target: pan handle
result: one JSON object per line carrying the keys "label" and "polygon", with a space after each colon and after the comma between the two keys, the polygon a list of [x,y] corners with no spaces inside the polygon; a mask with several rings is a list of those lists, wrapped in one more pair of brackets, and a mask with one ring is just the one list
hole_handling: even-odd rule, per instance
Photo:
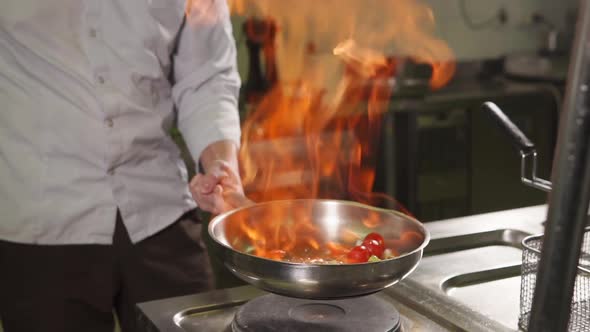
{"label": "pan handle", "polygon": [[486,102],[482,104],[482,109],[488,113],[504,133],[510,138],[513,145],[523,153],[526,154],[535,150],[535,146],[532,142],[507,116],[495,103],[491,102]]}

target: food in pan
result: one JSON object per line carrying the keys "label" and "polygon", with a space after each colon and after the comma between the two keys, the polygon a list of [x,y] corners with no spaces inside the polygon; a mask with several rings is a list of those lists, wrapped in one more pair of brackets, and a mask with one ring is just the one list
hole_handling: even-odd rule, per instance
{"label": "food in pan", "polygon": [[317,249],[311,248],[294,248],[290,250],[277,249],[265,251],[264,253],[247,250],[247,252],[261,257],[293,263],[318,264],[351,264],[371,262],[376,262],[397,257],[401,254],[415,249],[423,240],[423,236],[417,232],[403,232],[399,238],[385,240],[383,236],[376,232],[371,232],[360,238],[352,245],[344,245],[340,243],[332,242],[327,242],[323,245],[317,244]]}
{"label": "food in pan", "polygon": [[346,263],[359,263],[368,262],[369,260],[373,261],[380,260],[384,258],[385,246],[384,240],[382,236],[377,233],[373,232],[366,235],[361,244],[354,247],[347,253],[346,258]]}
{"label": "food in pan", "polygon": [[[247,254],[273,260],[301,264],[357,264],[392,259],[418,249],[424,243],[425,235],[412,223],[406,223],[402,217],[377,210],[366,210],[361,206],[349,207],[351,216],[343,213],[342,217],[333,204],[327,204],[324,209],[312,210],[313,206],[288,204],[284,202],[277,202],[264,209],[242,210],[224,223],[224,238],[232,248]],[[306,201],[295,201],[299,204]]]}

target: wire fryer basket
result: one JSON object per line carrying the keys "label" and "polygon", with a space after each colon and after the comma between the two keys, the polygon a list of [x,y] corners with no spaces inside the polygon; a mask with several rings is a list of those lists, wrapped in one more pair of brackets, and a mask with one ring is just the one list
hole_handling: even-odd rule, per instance
{"label": "wire fryer basket", "polygon": [[[572,301],[570,318],[568,327],[568,331],[590,331],[590,227],[586,227],[578,265],[578,272],[576,277]],[[540,260],[540,255],[543,237],[542,235],[529,236],[523,240],[522,269],[521,273],[522,277],[520,292],[520,305],[519,328],[526,331],[528,328],[536,281],[536,276]]]}

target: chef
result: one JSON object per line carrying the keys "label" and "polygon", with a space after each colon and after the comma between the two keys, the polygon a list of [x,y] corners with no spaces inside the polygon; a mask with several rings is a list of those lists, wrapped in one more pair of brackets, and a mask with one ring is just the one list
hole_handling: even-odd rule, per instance
{"label": "chef", "polygon": [[[195,208],[216,213],[247,203],[238,174],[237,152],[240,136],[237,100],[240,82],[236,66],[236,50],[226,0],[111,0],[3,0],[0,5],[0,315],[5,331],[113,331],[115,311],[123,331],[136,331],[135,303],[203,291],[211,288],[211,274]],[[190,180],[178,149],[169,133],[176,124],[201,172]]]}

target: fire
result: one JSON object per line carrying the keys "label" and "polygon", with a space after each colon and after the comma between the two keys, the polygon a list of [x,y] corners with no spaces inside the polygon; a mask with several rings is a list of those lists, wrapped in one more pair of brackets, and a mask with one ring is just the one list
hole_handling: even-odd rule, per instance
{"label": "fire", "polygon": [[[419,0],[302,0],[294,1],[272,0],[228,0],[230,11],[245,17],[255,17],[275,28],[268,37],[263,51],[267,60],[267,77],[271,71],[273,86],[258,102],[243,123],[240,156],[243,183],[248,196],[256,201],[305,198],[327,198],[353,200],[370,203],[387,197],[372,193],[375,178],[376,150],[381,130],[381,121],[390,101],[399,68],[408,62],[429,64],[432,69],[430,88],[439,89],[452,78],[455,69],[452,52],[445,43],[434,36],[435,20],[432,10]],[[270,221],[263,227],[252,228],[247,220],[242,221],[231,230],[250,240],[256,255],[278,259],[290,251],[338,251],[343,249],[339,243],[323,243],[313,222],[304,211],[273,211],[264,219]],[[377,227],[380,220],[362,220],[367,228]],[[191,0],[193,6],[205,0]],[[253,36],[252,26],[245,30]],[[186,14],[191,13],[190,3]]]}

